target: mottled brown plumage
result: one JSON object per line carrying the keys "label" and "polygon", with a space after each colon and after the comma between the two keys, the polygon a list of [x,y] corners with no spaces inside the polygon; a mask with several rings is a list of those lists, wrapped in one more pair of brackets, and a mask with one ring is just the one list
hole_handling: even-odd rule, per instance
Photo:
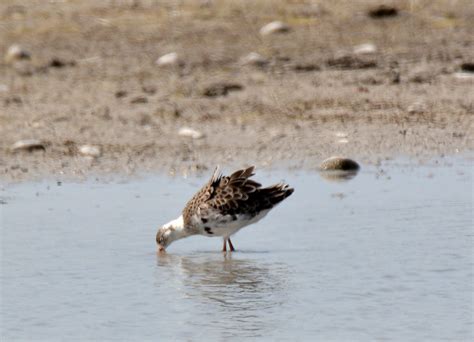
{"label": "mottled brown plumage", "polygon": [[277,184],[263,189],[260,184],[249,178],[254,175],[254,165],[248,168],[236,171],[229,176],[218,175],[216,170],[207,184],[188,202],[183,211],[183,217],[185,226],[189,227],[202,226],[200,225],[209,226],[216,223],[221,224],[236,220],[238,216],[245,216],[249,220],[256,216],[262,211],[270,209],[287,197],[294,191],[285,184]]}

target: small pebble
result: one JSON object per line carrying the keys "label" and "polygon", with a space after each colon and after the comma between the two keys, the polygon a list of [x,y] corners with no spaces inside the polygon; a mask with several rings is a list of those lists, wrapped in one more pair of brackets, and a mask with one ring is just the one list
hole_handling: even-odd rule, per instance
{"label": "small pebble", "polygon": [[98,157],[102,154],[101,153],[100,147],[92,145],[82,145],[78,148],[78,152],[83,155],[85,156],[92,157]]}
{"label": "small pebble", "polygon": [[8,63],[12,62],[16,60],[26,59],[30,59],[31,57],[30,53],[21,46],[17,44],[14,44],[9,47],[5,55],[5,61]]}
{"label": "small pebble", "polygon": [[182,127],[178,132],[178,135],[185,137],[189,137],[195,139],[199,139],[204,137],[204,134],[194,129],[186,127]]}
{"label": "small pebble", "polygon": [[398,14],[398,9],[394,7],[385,5],[380,5],[369,10],[368,13],[369,17],[373,18],[374,19],[378,19],[397,16]]}
{"label": "small pebble", "polygon": [[261,55],[255,52],[252,52],[247,55],[241,58],[241,64],[244,65],[264,66],[268,63],[267,59]]}
{"label": "small pebble", "polygon": [[26,151],[30,152],[38,150],[42,150],[45,151],[46,149],[44,144],[42,141],[34,139],[27,139],[25,140],[20,140],[11,145],[10,150],[13,152],[22,151]]}
{"label": "small pebble", "polygon": [[76,63],[73,61],[66,61],[58,58],[55,58],[51,59],[48,65],[49,67],[54,68],[61,68],[69,66],[75,66]]}
{"label": "small pebble", "polygon": [[259,31],[261,35],[268,35],[278,33],[286,33],[290,31],[290,27],[286,24],[280,21],[273,21],[263,26]]}
{"label": "small pebble", "polygon": [[158,58],[155,63],[159,66],[164,67],[174,66],[178,66],[182,63],[181,62],[177,53],[173,52],[164,55]]}
{"label": "small pebble", "polygon": [[374,44],[370,43],[364,43],[366,44],[361,44],[356,46],[353,48],[353,52],[356,54],[372,54],[377,52],[377,48]]}

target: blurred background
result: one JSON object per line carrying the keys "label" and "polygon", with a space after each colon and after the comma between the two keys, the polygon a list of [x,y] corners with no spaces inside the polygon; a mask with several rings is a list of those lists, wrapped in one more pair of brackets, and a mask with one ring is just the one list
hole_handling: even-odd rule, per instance
{"label": "blurred background", "polygon": [[470,0],[342,1],[303,0],[169,1],[135,0],[60,0],[56,1],[2,0],[0,4],[0,52],[4,54],[0,66],[0,172],[3,178],[19,179],[51,174],[82,175],[112,171],[132,174],[137,171],[208,172],[216,164],[242,165],[252,163],[262,166],[284,165],[296,168],[315,168],[322,159],[335,154],[349,155],[369,164],[401,155],[420,159],[470,150],[468,135],[472,135],[474,48],[474,2]]}

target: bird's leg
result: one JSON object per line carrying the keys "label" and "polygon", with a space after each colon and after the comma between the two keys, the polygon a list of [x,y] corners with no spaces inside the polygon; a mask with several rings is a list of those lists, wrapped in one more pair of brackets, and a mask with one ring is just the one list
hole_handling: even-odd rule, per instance
{"label": "bird's leg", "polygon": [[222,252],[226,252],[227,250],[226,239],[223,240],[223,245]]}
{"label": "bird's leg", "polygon": [[229,244],[230,250],[231,252],[235,251],[235,249],[231,242],[230,238],[227,239],[227,240]]}

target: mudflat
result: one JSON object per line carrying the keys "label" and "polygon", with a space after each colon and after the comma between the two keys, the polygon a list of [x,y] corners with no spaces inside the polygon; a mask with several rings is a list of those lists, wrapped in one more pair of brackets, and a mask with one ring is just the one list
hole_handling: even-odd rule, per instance
{"label": "mudflat", "polygon": [[[3,55],[0,65],[0,180],[17,181],[59,176],[72,178],[108,174],[131,174],[154,172],[207,172],[217,164],[231,167],[252,164],[262,167],[316,168],[323,159],[333,155],[345,155],[368,165],[403,155],[418,161],[450,155],[470,153],[472,148],[474,101],[474,1],[318,1],[179,1],[74,1],[40,2],[5,0],[0,3],[0,51]],[[278,20],[285,26],[270,33],[261,27]],[[31,147],[18,145],[23,140],[30,140]]]}

